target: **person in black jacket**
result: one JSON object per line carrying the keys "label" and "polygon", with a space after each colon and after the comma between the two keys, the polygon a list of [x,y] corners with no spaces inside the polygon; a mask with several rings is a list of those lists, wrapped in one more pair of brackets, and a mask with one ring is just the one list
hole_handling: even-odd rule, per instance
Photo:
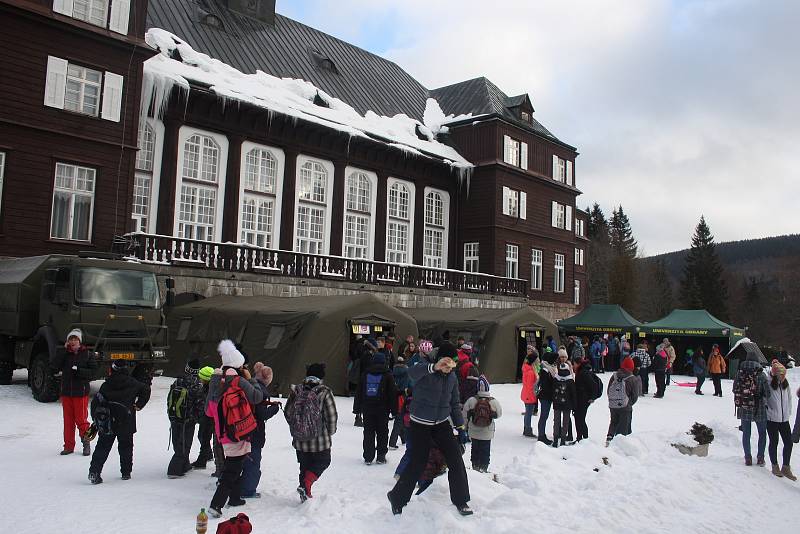
{"label": "person in black jacket", "polygon": [[577,440],[588,439],[588,427],[586,423],[586,418],[589,406],[594,402],[595,382],[591,367],[591,361],[585,357],[582,361],[573,363],[573,367],[575,372],[575,407],[574,411],[575,417]]}
{"label": "person in black jacket", "polygon": [[167,474],[168,478],[173,479],[182,477],[193,468],[189,457],[194,438],[194,430],[205,404],[204,387],[198,376],[200,365],[199,359],[195,358],[186,363],[183,376],[176,379],[170,389],[170,393],[167,398],[167,411],[170,422],[170,430],[173,449],[174,453],[168,465]]}
{"label": "person in black jacket", "polygon": [[60,399],[62,404],[64,445],[60,455],[73,454],[75,446],[75,430],[77,426],[82,443],[82,454],[88,457],[91,453],[90,442],[84,437],[90,426],[88,419],[88,397],[90,388],[89,383],[94,376],[97,365],[94,357],[82,343],[82,331],[74,328],[68,335],[64,350],[56,351],[55,358],[49,363],[52,369],[61,373],[61,386]]}
{"label": "person in black jacket", "polygon": [[540,406],[540,411],[538,425],[538,440],[550,446],[553,442],[547,438],[546,433],[547,422],[549,417],[553,401],[553,391],[554,379],[550,373],[544,366],[544,362],[552,366],[556,360],[556,354],[549,352],[545,352],[542,361],[543,365],[539,373],[539,392],[537,399]]}
{"label": "person in black jacket", "polygon": [[[356,397],[358,391],[363,388],[363,378],[366,371],[372,364],[372,358],[378,349],[378,342],[373,338],[366,338],[361,345],[358,365],[359,369],[359,379],[356,391]],[[362,414],[355,409],[355,403],[353,411],[355,415],[354,426],[359,427],[363,427],[363,423]]]}
{"label": "person in black jacket", "polygon": [[213,367],[207,366],[200,369],[198,373],[198,377],[203,387],[202,396],[203,400],[198,422],[198,431],[197,436],[200,443],[200,449],[197,460],[191,464],[193,469],[205,469],[208,461],[214,459],[212,444],[212,440],[214,432],[214,426],[213,419],[208,416],[205,412],[209,387],[209,383],[214,371]]}
{"label": "person in black jacket", "polygon": [[133,436],[136,431],[136,412],[142,409],[147,404],[151,393],[150,386],[135,379],[128,374],[129,370],[128,362],[124,360],[113,360],[110,375],[102,385],[98,393],[92,400],[92,415],[97,423],[97,409],[100,404],[106,404],[110,407],[112,416],[111,434],[100,434],[98,442],[91,460],[88,478],[92,484],[102,484],[101,472],[115,440],[117,440],[122,480],[130,480],[133,463]]}
{"label": "person in black jacket", "polygon": [[362,414],[364,427],[363,436],[363,457],[366,464],[371,465],[374,459],[378,464],[385,464],[388,447],[389,430],[388,426],[390,416],[396,416],[396,405],[397,391],[394,379],[386,364],[386,359],[383,352],[376,352],[373,356],[371,364],[362,376],[361,387],[357,390],[354,405],[354,411],[358,414]]}
{"label": "person in black jacket", "polygon": [[256,430],[250,435],[251,451],[244,461],[242,475],[240,481],[240,495],[241,499],[258,498],[262,495],[256,491],[261,477],[261,469],[262,451],[265,445],[266,439],[265,423],[277,413],[281,405],[280,401],[270,401],[268,387],[273,379],[273,370],[261,362],[256,362],[253,369],[253,374],[256,381],[256,385],[262,392],[264,400],[254,406],[254,414],[257,424]]}

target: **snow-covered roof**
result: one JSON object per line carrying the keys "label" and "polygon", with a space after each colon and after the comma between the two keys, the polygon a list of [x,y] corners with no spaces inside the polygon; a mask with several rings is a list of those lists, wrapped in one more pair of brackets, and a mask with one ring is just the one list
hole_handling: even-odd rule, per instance
{"label": "snow-covered roof", "polygon": [[[368,111],[363,116],[347,103],[333,97],[306,81],[298,79],[279,78],[260,71],[253,74],[246,74],[222,62],[197,51],[179,37],[163,29],[151,28],[146,33],[146,42],[161,53],[145,61],[143,95],[154,95],[156,109],[162,111],[174,87],[188,91],[191,83],[202,84],[223,100],[230,99],[262,107],[274,112],[315,123],[355,136],[373,139],[403,151],[440,160],[461,171],[474,167],[452,147],[436,140],[437,134],[446,132],[445,123],[469,117],[446,117],[435,99],[428,99],[422,123],[403,114],[387,117]],[[315,100],[322,101],[324,105],[315,105]]]}

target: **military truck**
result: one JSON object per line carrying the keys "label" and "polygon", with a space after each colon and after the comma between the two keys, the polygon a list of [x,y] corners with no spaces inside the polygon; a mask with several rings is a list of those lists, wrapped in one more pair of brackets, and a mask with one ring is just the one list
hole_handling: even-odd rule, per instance
{"label": "military truck", "polygon": [[[67,333],[74,328],[80,328],[84,334],[82,343],[97,354],[99,378],[103,376],[111,359],[127,359],[135,363],[134,372],[137,377],[151,378],[156,367],[165,362],[168,336],[158,281],[151,267],[132,262],[101,258],[81,254],[77,256],[53,255],[0,260],[0,384],[11,384],[13,370],[19,368],[28,368],[28,383],[35,399],[41,402],[50,402],[58,398],[60,384],[57,371],[49,366],[58,351],[63,351]],[[167,280],[168,296],[171,291],[173,281]]]}

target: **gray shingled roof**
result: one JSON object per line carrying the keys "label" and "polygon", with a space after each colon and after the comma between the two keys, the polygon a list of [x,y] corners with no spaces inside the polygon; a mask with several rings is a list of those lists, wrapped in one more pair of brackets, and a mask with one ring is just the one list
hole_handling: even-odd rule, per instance
{"label": "gray shingled roof", "polygon": [[[274,26],[228,10],[223,0],[149,0],[147,28],[162,28],[183,39],[195,49],[247,73],[259,70],[278,77],[300,78],[349,104],[362,114],[370,110],[380,115],[391,116],[403,113],[421,121],[428,95],[427,89],[396,64],[336,38],[276,13]],[[215,15],[222,21],[223,30],[201,22],[207,14]],[[320,66],[320,57],[332,60],[337,72]]]}
{"label": "gray shingled roof", "polygon": [[493,83],[485,77],[480,77],[439,88],[430,90],[431,96],[437,100],[446,115],[459,115],[472,113],[474,115],[496,115],[511,123],[562,144],[566,144],[561,141],[533,117],[531,123],[524,122],[507,108],[522,104],[526,95],[520,95],[510,98]]}

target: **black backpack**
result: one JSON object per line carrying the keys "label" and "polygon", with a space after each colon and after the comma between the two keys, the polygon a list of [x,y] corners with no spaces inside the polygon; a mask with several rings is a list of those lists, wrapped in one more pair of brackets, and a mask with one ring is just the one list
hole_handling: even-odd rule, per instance
{"label": "black backpack", "polygon": [[592,400],[596,400],[602,397],[603,389],[603,384],[601,379],[593,372],[591,372],[593,388],[592,391]]}
{"label": "black backpack", "polygon": [[179,423],[192,422],[197,419],[197,406],[198,396],[196,392],[196,388],[192,388],[192,384],[183,378],[178,378],[171,384],[167,397],[167,414],[170,421]]}
{"label": "black backpack", "polygon": [[98,392],[95,397],[96,403],[93,415],[94,424],[97,430],[100,435],[113,435],[120,424],[125,422],[130,415],[130,411],[127,407],[120,403],[107,400],[102,394]]}

